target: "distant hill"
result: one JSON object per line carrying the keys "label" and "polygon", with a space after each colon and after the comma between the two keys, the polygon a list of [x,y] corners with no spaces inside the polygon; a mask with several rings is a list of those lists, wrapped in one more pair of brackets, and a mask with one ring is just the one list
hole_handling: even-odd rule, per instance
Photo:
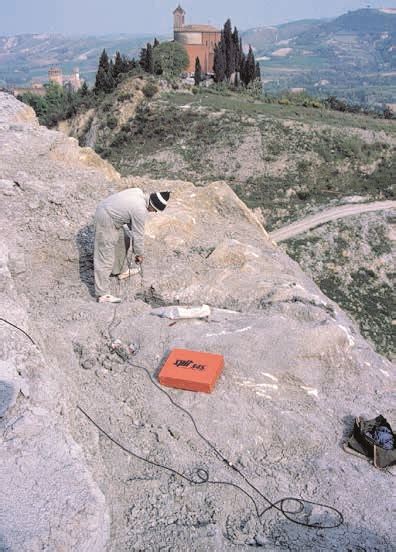
{"label": "distant hill", "polygon": [[130,56],[136,56],[143,45],[149,40],[154,40],[152,35],[131,35],[87,36],[66,37],[58,34],[27,34],[9,37],[0,37],[0,84],[16,85],[24,85],[34,80],[46,80],[48,69],[53,65],[59,65],[66,74],[74,67],[78,66],[83,77],[89,81],[93,81],[101,51],[105,48],[112,55],[117,50]]}
{"label": "distant hill", "polygon": [[244,40],[252,44],[262,65],[262,71],[268,92],[288,88],[303,88],[312,93],[323,95],[334,94],[353,102],[373,104],[396,103],[396,13],[392,10],[362,9],[345,14],[333,20],[300,21],[270,29],[264,27],[248,31],[243,35]]}
{"label": "distant hill", "polygon": [[243,40],[246,45],[250,44],[258,51],[274,46],[281,41],[288,40],[295,37],[304,32],[319,26],[323,20],[307,19],[270,27],[259,27],[247,30],[242,33]]}
{"label": "distant hill", "polygon": [[[335,95],[351,102],[373,105],[396,104],[396,10],[363,9],[350,12],[331,20],[304,19],[272,27],[258,27],[243,32],[242,36],[245,46],[251,44],[261,65],[266,91],[270,93],[286,89],[304,89],[311,94],[323,96]],[[59,65],[67,75],[77,65],[80,69],[82,77],[92,83],[94,78],[100,53],[105,47],[111,55],[117,50],[131,56],[136,56],[143,45],[155,37],[148,35],[115,35],[109,36],[67,37],[60,35],[41,34],[0,37],[0,85],[26,85],[33,80],[45,81],[50,66]]]}

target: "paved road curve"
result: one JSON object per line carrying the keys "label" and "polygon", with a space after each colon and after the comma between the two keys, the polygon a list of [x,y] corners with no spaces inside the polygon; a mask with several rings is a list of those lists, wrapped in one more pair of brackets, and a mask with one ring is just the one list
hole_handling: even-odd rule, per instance
{"label": "paved road curve", "polygon": [[342,218],[367,212],[382,210],[392,209],[396,208],[396,201],[388,200],[389,201],[376,202],[361,204],[350,204],[330,209],[308,217],[279,229],[271,233],[270,236],[274,241],[279,242],[284,241],[322,224]]}

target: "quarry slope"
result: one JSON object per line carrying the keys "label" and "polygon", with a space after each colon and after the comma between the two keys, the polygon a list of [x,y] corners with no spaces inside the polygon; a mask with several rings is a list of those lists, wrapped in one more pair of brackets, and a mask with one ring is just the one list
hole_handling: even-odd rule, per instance
{"label": "quarry slope", "polygon": [[[279,229],[292,223],[307,228],[304,219],[325,221],[326,211],[357,209],[354,205],[394,200],[396,176],[396,126],[394,120],[386,120],[370,115],[339,112],[327,108],[315,99],[297,95],[271,100],[267,97],[253,98],[247,94],[209,88],[175,90],[165,81],[142,75],[128,74],[113,92],[101,98],[95,108],[81,111],[72,119],[59,123],[58,129],[78,139],[80,144],[92,147],[124,175],[185,180],[204,186],[209,182],[226,181],[248,207],[253,209],[274,239]],[[378,212],[378,225],[371,225],[378,238],[373,241],[381,245],[371,248],[371,232],[359,232],[362,213],[352,219],[354,230],[353,264],[345,265],[346,248],[340,246],[352,240],[341,223],[336,227],[328,223],[315,250],[315,265],[324,269],[314,271],[303,260],[308,235],[302,234],[288,250],[288,254],[310,273],[323,292],[336,302],[354,318],[366,338],[372,340],[378,352],[391,358],[395,353],[392,326],[393,314],[387,290],[392,284],[393,263],[383,257],[384,249],[392,249],[390,217],[382,226],[382,215]],[[361,299],[362,285],[353,275],[367,267],[367,249],[372,250],[370,271],[375,273],[363,283],[368,300]],[[342,269],[346,285],[341,294],[338,283],[333,285],[332,265]],[[329,264],[321,255],[331,244]],[[378,328],[378,314],[380,310],[382,319]]]}
{"label": "quarry slope", "polygon": [[[253,214],[225,183],[214,182],[203,188],[184,181],[156,181],[138,177],[120,178],[113,168],[88,149],[79,148],[76,141],[39,126],[31,111],[11,97],[0,93],[0,228],[3,238],[0,251],[1,317],[28,332],[36,346],[21,332],[1,320],[0,413],[2,468],[0,476],[0,549],[24,551],[49,550],[248,550],[253,546],[269,550],[392,550],[391,473],[378,471],[364,461],[344,453],[341,446],[356,414],[372,417],[381,412],[392,422],[390,391],[395,379],[392,365],[373,351],[347,316],[274,244]],[[171,390],[172,398],[192,413],[201,432],[271,500],[293,495],[341,509],[346,522],[335,530],[325,530],[292,524],[273,509],[257,519],[252,503],[240,490],[218,484],[190,485],[180,477],[131,457],[100,433],[77,409],[78,404],[111,435],[134,453],[193,477],[197,469],[208,469],[212,481],[234,482],[254,495],[262,510],[268,505],[197,436],[190,421],[159,392],[139,366],[145,366],[154,377],[163,359],[174,346],[224,354],[226,367],[212,396]],[[143,277],[113,287],[124,299],[119,307],[97,304],[92,296],[93,213],[100,198],[129,186],[173,191],[171,205],[164,214],[150,216],[146,229],[146,258]],[[208,303],[213,311],[209,320],[173,322],[153,315],[152,306]],[[335,521],[332,512],[313,506],[297,517],[301,522],[329,524]],[[112,340],[135,344],[134,368],[109,350]]]}

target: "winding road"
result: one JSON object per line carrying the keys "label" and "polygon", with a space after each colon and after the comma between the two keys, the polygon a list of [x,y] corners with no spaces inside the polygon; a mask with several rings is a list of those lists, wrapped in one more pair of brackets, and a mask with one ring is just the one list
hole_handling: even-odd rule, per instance
{"label": "winding road", "polygon": [[383,210],[387,210],[396,208],[396,201],[391,200],[360,204],[350,204],[337,207],[323,211],[314,215],[309,216],[301,220],[281,228],[271,233],[270,237],[276,242],[284,241],[318,226],[322,224],[342,218],[368,212]]}

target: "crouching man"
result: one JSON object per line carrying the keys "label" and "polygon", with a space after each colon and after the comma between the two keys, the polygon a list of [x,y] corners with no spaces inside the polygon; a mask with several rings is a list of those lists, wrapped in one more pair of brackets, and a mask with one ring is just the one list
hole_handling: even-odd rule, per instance
{"label": "crouching man", "polygon": [[133,239],[133,251],[135,255],[135,263],[139,265],[143,262],[144,252],[144,235],[145,223],[148,212],[156,212],[163,211],[166,207],[170,196],[170,192],[155,192],[150,195],[137,188],[131,188],[109,196],[98,205],[95,216],[94,272],[95,282],[95,292],[99,303],[120,303],[121,299],[109,294],[110,275],[116,276],[121,280],[130,276],[132,272],[128,268],[128,252],[130,245],[130,238],[125,234],[123,225],[128,225]]}

